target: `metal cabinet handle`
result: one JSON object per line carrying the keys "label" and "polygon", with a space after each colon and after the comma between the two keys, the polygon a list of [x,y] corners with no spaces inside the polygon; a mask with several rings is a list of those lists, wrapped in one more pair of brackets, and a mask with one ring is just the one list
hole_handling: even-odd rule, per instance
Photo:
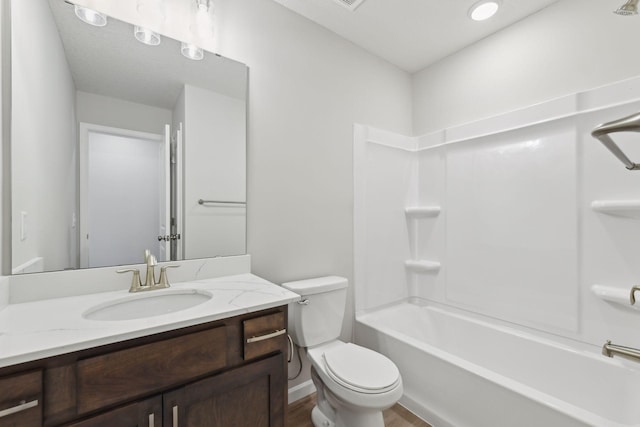
{"label": "metal cabinet handle", "polygon": [[173,419],[173,427],[178,427],[178,405],[174,405],[172,409]]}
{"label": "metal cabinet handle", "polygon": [[281,329],[265,335],[251,337],[246,340],[246,343],[253,343],[270,339],[279,336],[283,335],[286,333],[286,329]]}
{"label": "metal cabinet handle", "polygon": [[34,400],[29,402],[23,401],[19,405],[6,409],[0,411],[0,418],[8,416],[28,409],[38,406],[38,400]]}
{"label": "metal cabinet handle", "polygon": [[148,417],[148,423],[149,427],[155,427],[155,415],[154,413],[150,413]]}
{"label": "metal cabinet handle", "polygon": [[630,292],[630,303],[631,305],[635,305],[636,301],[635,294],[636,291],[640,291],[640,286],[633,286]]}

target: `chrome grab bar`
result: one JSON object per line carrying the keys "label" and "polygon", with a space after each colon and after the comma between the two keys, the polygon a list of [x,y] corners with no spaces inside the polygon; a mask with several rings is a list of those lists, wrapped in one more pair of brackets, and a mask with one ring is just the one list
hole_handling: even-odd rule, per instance
{"label": "chrome grab bar", "polygon": [[598,126],[592,131],[591,135],[598,140],[613,154],[623,163],[628,170],[640,170],[640,164],[632,162],[627,156],[610,137],[609,134],[619,132],[640,132],[640,113],[635,113],[637,114],[613,121],[602,124]]}
{"label": "chrome grab bar", "polygon": [[638,349],[616,345],[612,344],[609,339],[604,345],[602,349],[602,354],[608,357],[612,357],[615,355],[619,355],[636,361],[640,361],[640,350]]}
{"label": "chrome grab bar", "polygon": [[233,205],[243,206],[246,205],[246,202],[234,201],[223,201],[209,200],[199,199],[198,202],[199,205],[212,204]]}

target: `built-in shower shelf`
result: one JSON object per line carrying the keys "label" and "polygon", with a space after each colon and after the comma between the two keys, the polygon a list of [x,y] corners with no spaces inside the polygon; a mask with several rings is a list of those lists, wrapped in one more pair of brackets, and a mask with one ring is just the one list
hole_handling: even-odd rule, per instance
{"label": "built-in shower shelf", "polygon": [[591,207],[594,211],[610,215],[640,219],[640,199],[628,199],[626,200],[596,200],[591,203]]}
{"label": "built-in shower shelf", "polygon": [[440,214],[441,210],[441,206],[416,206],[412,207],[406,207],[405,210],[406,216],[409,218],[421,218],[436,217]]}
{"label": "built-in shower shelf", "polygon": [[406,268],[410,271],[416,273],[424,273],[439,272],[441,265],[439,262],[426,260],[409,260],[405,261]]}
{"label": "built-in shower shelf", "polygon": [[631,305],[630,298],[630,288],[625,289],[623,288],[601,285],[596,284],[591,287],[592,293],[602,300],[622,306],[629,309],[640,310],[640,292],[637,293],[637,298],[638,300],[635,305]]}

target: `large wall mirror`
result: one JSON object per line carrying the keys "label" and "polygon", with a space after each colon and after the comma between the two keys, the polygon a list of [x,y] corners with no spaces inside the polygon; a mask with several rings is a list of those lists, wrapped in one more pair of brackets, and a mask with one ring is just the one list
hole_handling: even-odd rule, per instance
{"label": "large wall mirror", "polygon": [[181,43],[160,35],[160,44],[151,46],[135,39],[134,26],[108,17],[106,26],[92,26],[75,17],[74,6],[62,0],[14,0],[10,2],[11,52],[11,265],[12,274],[142,263],[144,250],[149,248],[159,261],[245,254],[246,250],[246,106],[248,69],[244,64],[206,52],[199,61],[181,55]]}

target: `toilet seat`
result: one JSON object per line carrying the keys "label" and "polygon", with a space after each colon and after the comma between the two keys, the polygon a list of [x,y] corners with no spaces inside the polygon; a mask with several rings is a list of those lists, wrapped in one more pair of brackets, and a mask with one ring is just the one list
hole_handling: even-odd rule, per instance
{"label": "toilet seat", "polygon": [[376,394],[385,393],[397,387],[401,380],[399,371],[394,363],[383,355],[372,350],[350,343],[328,349],[322,353],[323,362],[328,376],[339,385],[355,392],[367,394]]}

